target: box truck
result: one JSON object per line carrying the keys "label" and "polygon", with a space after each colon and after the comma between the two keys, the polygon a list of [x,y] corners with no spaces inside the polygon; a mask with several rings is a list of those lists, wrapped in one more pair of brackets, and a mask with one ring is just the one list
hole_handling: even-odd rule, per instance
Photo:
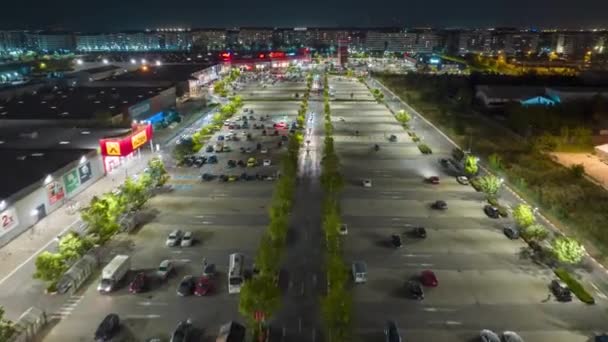
{"label": "box truck", "polygon": [[107,293],[112,291],[116,288],[118,284],[124,277],[130,268],[130,260],[129,256],[125,255],[118,255],[112,259],[109,264],[104,267],[102,271],[102,277],[98,286],[98,291]]}

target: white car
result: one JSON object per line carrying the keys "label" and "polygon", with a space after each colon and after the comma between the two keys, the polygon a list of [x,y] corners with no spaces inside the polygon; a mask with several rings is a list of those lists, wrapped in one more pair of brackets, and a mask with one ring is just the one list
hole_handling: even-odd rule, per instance
{"label": "white car", "polygon": [[498,335],[492,331],[487,329],[485,329],[480,331],[480,338],[482,342],[501,342],[501,341]]}
{"label": "white car", "polygon": [[174,269],[174,267],[171,261],[167,260],[162,260],[158,268],[156,273],[158,277],[162,279],[166,279]]}
{"label": "white car", "polygon": [[363,187],[370,187],[370,188],[372,187],[372,183],[371,179],[364,179],[362,182]]}
{"label": "white car", "polygon": [[512,331],[504,331],[502,334],[502,340],[505,342],[524,342],[523,338],[522,338],[516,333]]}
{"label": "white car", "polygon": [[464,176],[458,176],[457,178],[457,182],[463,185],[467,185],[469,184],[469,180],[468,177]]}
{"label": "white car", "polygon": [[188,231],[184,233],[182,238],[181,241],[181,247],[188,247],[192,246],[193,239],[193,235],[192,232]]}
{"label": "white car", "polygon": [[339,230],[339,234],[342,235],[347,235],[348,233],[348,229],[347,224],[344,224],[344,223],[340,225]]}
{"label": "white car", "polygon": [[271,164],[271,160],[267,159],[266,159],[264,160],[263,161],[263,166],[270,166]]}
{"label": "white car", "polygon": [[180,241],[181,241],[182,233],[180,230],[173,230],[169,235],[166,240],[166,246],[171,247],[175,247],[175,246],[179,245]]}
{"label": "white car", "polygon": [[265,154],[269,153],[268,152],[268,149],[264,148],[263,147],[260,151],[260,153]]}

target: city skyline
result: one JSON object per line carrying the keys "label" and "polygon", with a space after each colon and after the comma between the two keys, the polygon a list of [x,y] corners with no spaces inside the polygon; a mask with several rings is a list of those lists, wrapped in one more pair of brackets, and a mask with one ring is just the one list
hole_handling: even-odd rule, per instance
{"label": "city skyline", "polygon": [[490,8],[481,0],[453,3],[443,0],[435,0],[432,12],[424,4],[399,2],[392,0],[387,0],[371,5],[360,0],[348,2],[340,1],[329,4],[318,1],[308,2],[304,5],[285,4],[278,2],[267,2],[262,5],[236,0],[231,3],[230,11],[225,11],[222,3],[201,3],[187,1],[174,8],[167,9],[165,5],[159,2],[140,3],[136,2],[122,3],[115,0],[109,0],[93,11],[81,3],[69,0],[59,6],[42,3],[14,4],[12,10],[0,13],[1,29],[62,29],[76,31],[97,31],[141,29],[156,27],[210,27],[227,28],[235,26],[258,27],[373,27],[378,26],[425,27],[522,27],[588,29],[605,24],[602,14],[607,10],[608,5],[596,0],[583,0],[574,8],[565,0],[552,1],[542,0],[531,3],[521,0],[495,4]]}

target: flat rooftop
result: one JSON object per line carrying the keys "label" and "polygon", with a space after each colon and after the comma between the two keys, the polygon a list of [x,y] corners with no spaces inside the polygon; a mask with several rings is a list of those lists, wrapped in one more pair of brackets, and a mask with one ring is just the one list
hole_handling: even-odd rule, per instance
{"label": "flat rooftop", "polygon": [[32,150],[10,149],[0,149],[0,157],[9,167],[4,167],[0,168],[0,176],[3,181],[0,185],[0,198],[7,198],[26,187],[36,182],[40,182],[41,186],[46,176],[56,171],[87,154],[91,151],[85,149],[63,150]]}
{"label": "flat rooftop", "polygon": [[103,80],[126,81],[154,81],[154,82],[158,81],[181,82],[189,80],[192,74],[205,69],[212,65],[208,64],[165,64],[160,66],[150,66],[145,70],[141,68],[131,72],[124,73],[120,75],[110,77]]}
{"label": "flat rooftop", "polygon": [[44,125],[2,125],[0,128],[0,152],[3,149],[45,149],[62,150],[85,149],[94,149],[99,148],[99,139],[122,136],[130,132],[130,128],[93,128],[71,127],[60,127]]}
{"label": "flat rooftop", "polygon": [[37,119],[42,120],[56,120],[93,119],[99,115],[109,114],[113,116],[126,112],[127,108],[135,104],[155,96],[160,92],[168,88],[167,86],[126,87],[90,87],[86,87],[44,88],[32,93],[25,94],[6,100],[0,100],[0,119],[27,120]]}

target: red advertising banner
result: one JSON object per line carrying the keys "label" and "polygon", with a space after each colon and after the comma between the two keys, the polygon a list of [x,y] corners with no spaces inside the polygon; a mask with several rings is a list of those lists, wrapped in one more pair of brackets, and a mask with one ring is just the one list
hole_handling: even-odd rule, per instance
{"label": "red advertising banner", "polygon": [[47,185],[46,186],[50,205],[53,205],[59,201],[64,198],[65,195],[63,187],[60,182],[54,181],[53,181]]}
{"label": "red advertising banner", "polygon": [[101,152],[103,156],[127,156],[148,142],[153,138],[153,132],[152,125],[148,124],[140,125],[134,126],[133,133],[125,137],[120,138],[100,139],[99,143],[100,143]]}

